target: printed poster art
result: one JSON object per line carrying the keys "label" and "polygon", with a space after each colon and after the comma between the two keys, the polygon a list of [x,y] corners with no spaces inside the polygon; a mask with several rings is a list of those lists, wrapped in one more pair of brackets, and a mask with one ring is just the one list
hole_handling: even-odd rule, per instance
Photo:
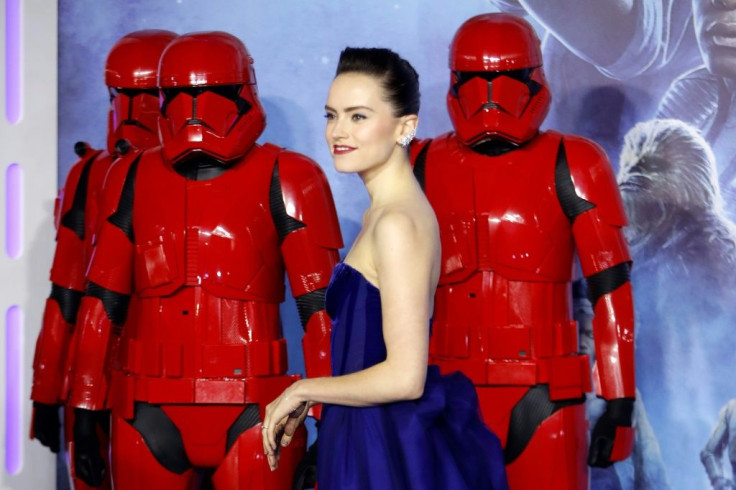
{"label": "printed poster art", "polygon": [[[591,470],[592,489],[734,489],[732,464],[736,464],[736,269],[736,0],[475,0],[464,2],[384,1],[347,5],[337,3],[286,1],[271,5],[219,0],[205,6],[185,0],[145,2],[97,2],[93,5],[59,1],[59,174],[62,181],[73,159],[73,142],[84,139],[96,147],[104,147],[107,96],[102,75],[105,54],[116,39],[136,29],[161,28],[180,33],[213,29],[225,30],[243,39],[254,56],[260,94],[269,120],[263,139],[307,154],[323,166],[333,191],[346,246],[355,238],[366,197],[356,192],[360,183],[334,172],[324,142],[322,108],[339,51],[347,45],[391,47],[412,62],[419,72],[422,91],[419,137],[434,137],[451,129],[444,100],[448,85],[447,50],[454,32],[466,19],[483,12],[505,11],[526,17],[543,40],[544,70],[552,91],[552,107],[542,128],[577,134],[597,142],[607,153],[616,172],[629,223],[626,233],[634,261],[632,276],[636,314],[637,401],[635,410],[636,446],[631,458],[610,468]],[[584,294],[573,294],[582,351],[590,347],[590,308]],[[286,339],[297,346],[300,333],[293,303],[282,308]],[[591,426],[604,407],[593,395],[587,403]],[[292,372],[301,372],[303,359],[289,359]],[[576,282],[573,293],[585,289]]]}

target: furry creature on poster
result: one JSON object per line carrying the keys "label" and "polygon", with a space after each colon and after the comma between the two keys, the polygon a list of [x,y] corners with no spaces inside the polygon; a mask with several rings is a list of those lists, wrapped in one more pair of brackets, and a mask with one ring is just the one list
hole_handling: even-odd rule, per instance
{"label": "furry creature on poster", "polygon": [[[637,304],[637,346],[646,350],[637,349],[638,383],[649,412],[658,415],[651,419],[666,461],[678,461],[677,473],[682,474],[688,489],[703,483],[698,453],[713,424],[712,417],[733,391],[729,381],[733,370],[730,327],[734,322],[733,305],[736,282],[732,273],[736,260],[736,227],[724,214],[714,157],[710,147],[697,130],[682,121],[667,119],[639,123],[627,133],[621,155],[618,181],[630,224],[626,231],[636,266],[631,276]],[[687,406],[687,414],[680,409]]]}

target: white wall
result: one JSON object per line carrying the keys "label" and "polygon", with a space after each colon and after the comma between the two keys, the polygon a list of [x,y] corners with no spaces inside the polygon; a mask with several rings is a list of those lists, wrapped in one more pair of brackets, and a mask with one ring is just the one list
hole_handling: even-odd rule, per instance
{"label": "white wall", "polygon": [[[29,440],[31,366],[35,342],[40,326],[44,302],[49,292],[48,272],[51,264],[54,240],[52,215],[57,183],[57,2],[50,0],[2,0],[0,16],[4,39],[0,45],[0,177],[0,303],[0,416],[0,489],[55,489],[55,463],[51,453],[37,442]],[[12,125],[6,115],[6,48],[13,49],[6,42],[6,6],[12,1],[19,2],[21,13],[21,77],[22,82],[21,119]],[[18,163],[23,172],[21,253],[17,259],[10,259],[6,249],[6,177],[8,165]],[[22,342],[19,371],[5,367],[8,356],[6,349],[6,313],[12,305],[18,305],[23,311]],[[6,399],[8,378],[21,376],[19,397],[22,408],[20,427],[7,427],[6,417],[13,400]],[[8,472],[6,443],[13,428],[20,429],[22,448],[20,469],[14,475]]]}

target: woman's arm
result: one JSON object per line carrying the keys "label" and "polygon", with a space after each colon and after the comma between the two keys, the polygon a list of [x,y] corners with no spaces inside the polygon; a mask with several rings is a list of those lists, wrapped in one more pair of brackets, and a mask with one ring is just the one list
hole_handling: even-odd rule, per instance
{"label": "woman's arm", "polygon": [[373,262],[378,280],[382,306],[383,334],[387,352],[386,360],[366,369],[343,376],[305,379],[298,381],[285,390],[282,395],[267,407],[264,422],[270,448],[276,450],[276,435],[287,419],[289,414],[306,402],[335,404],[362,407],[418,398],[422,395],[426,376],[429,334],[429,319],[436,282],[432,278],[435,244],[432,236],[428,237],[408,213],[398,211],[388,211],[379,218],[369,236]]}
{"label": "woman's arm", "polygon": [[371,237],[374,264],[381,298],[383,325],[383,335],[387,352],[386,360],[362,371],[338,377],[303,380],[296,388],[296,392],[302,396],[303,400],[352,406],[366,406],[403,400],[419,398],[423,392],[427,366],[430,308],[434,285],[430,285],[431,267],[431,251],[428,242],[422,239],[414,221],[406,213],[392,212],[382,216],[376,224]]}

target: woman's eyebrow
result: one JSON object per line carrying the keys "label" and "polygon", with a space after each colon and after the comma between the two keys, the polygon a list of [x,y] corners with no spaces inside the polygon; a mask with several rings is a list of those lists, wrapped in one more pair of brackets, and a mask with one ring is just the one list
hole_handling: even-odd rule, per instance
{"label": "woman's eyebrow", "polygon": [[[373,109],[367,106],[352,106],[344,109],[344,112],[352,112],[358,110],[367,110],[372,112],[376,112]],[[335,109],[328,105],[325,105],[325,110],[328,111],[337,112]]]}

